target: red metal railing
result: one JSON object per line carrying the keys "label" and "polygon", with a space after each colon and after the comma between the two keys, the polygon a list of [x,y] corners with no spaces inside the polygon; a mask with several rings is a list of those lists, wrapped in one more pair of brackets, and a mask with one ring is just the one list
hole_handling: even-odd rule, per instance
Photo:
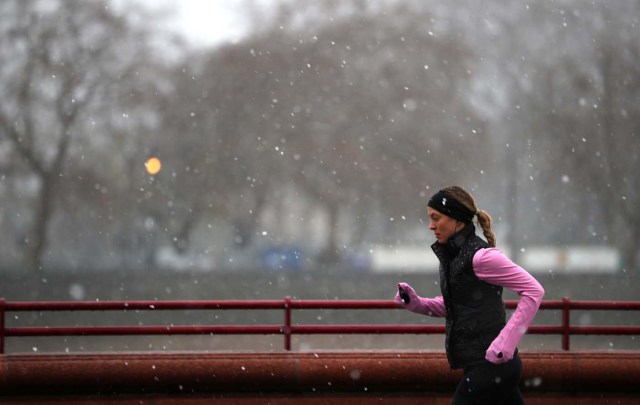
{"label": "red metal railing", "polygon": [[[284,350],[291,350],[291,336],[296,334],[444,334],[444,325],[388,325],[384,324],[364,325],[345,324],[335,325],[292,324],[292,311],[315,309],[323,310],[334,309],[344,310],[353,309],[401,309],[394,301],[384,300],[301,300],[285,297],[283,300],[235,301],[139,301],[75,302],[8,302],[0,298],[0,353],[4,353],[5,337],[46,336],[104,336],[161,335],[200,335],[204,334],[237,335],[252,334],[269,335],[280,334],[284,336]],[[84,311],[127,311],[130,310],[147,311],[168,310],[284,310],[284,321],[282,325],[198,325],[180,326],[172,325],[150,326],[87,326],[65,327],[5,327],[5,316],[7,312]],[[611,302],[607,301],[571,301],[566,297],[562,300],[551,300],[542,302],[540,310],[562,310],[562,320],[560,325],[532,325],[526,333],[533,334],[562,335],[562,350],[570,350],[570,335],[640,335],[640,326],[570,326],[570,310],[640,310],[640,301]],[[513,309],[517,306],[517,301],[505,301],[506,308]]]}

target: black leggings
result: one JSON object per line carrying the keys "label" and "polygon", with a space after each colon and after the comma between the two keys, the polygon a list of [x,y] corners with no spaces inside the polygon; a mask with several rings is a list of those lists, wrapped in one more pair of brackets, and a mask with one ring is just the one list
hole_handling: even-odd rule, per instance
{"label": "black leggings", "polygon": [[486,361],[476,366],[465,368],[464,373],[464,377],[458,385],[452,400],[452,405],[479,404],[502,404],[506,405],[519,404],[524,404],[524,400],[519,389],[518,385],[522,372],[522,363],[517,353],[513,359],[505,363],[496,365]]}

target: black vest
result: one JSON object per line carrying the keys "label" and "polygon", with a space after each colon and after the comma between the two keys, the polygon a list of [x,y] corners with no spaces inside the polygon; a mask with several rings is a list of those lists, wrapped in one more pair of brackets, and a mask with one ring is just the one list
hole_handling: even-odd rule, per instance
{"label": "black vest", "polygon": [[431,246],[440,262],[440,286],[446,309],[446,335],[445,346],[449,363],[452,369],[462,368],[484,360],[487,349],[506,324],[506,315],[502,295],[502,287],[479,280],[473,270],[473,257],[479,249],[489,247],[487,243],[475,234],[475,227],[470,222],[460,231],[452,236],[445,245],[436,242]]}

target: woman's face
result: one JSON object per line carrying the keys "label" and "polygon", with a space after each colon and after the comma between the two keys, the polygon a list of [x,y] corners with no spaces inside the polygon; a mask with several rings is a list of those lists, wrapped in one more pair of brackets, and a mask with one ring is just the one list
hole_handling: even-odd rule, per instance
{"label": "woman's face", "polygon": [[452,218],[430,207],[427,208],[429,220],[429,228],[434,234],[438,242],[442,244],[445,244],[451,236],[461,229],[463,224],[459,221]]}

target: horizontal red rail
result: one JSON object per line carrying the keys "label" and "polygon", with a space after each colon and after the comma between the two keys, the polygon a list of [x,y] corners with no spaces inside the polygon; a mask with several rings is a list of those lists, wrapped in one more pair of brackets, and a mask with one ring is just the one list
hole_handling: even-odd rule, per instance
{"label": "horizontal red rail", "polygon": [[145,335],[186,335],[209,334],[282,334],[282,327],[278,325],[258,325],[254,326],[236,325],[218,326],[193,325],[189,326],[102,326],[80,327],[27,327],[5,328],[5,336],[100,336],[122,336]]}
{"label": "horizontal red rail", "polygon": [[[285,349],[290,350],[291,335],[296,334],[442,334],[445,330],[443,325],[294,325],[291,321],[291,310],[328,309],[397,309],[402,308],[390,300],[294,300],[287,297],[283,300],[235,301],[123,301],[61,302],[6,302],[0,298],[0,353],[4,353],[4,338],[24,336],[114,336],[137,335],[193,335],[216,334],[223,335],[262,334],[285,335]],[[130,311],[170,310],[284,310],[285,319],[283,325],[254,325],[126,326],[31,327],[5,327],[5,313],[25,311]],[[562,325],[532,325],[527,332],[531,334],[554,334],[563,336],[563,350],[569,350],[569,336],[574,335],[640,335],[640,326],[599,326],[579,327],[570,325],[570,310],[640,310],[640,302],[571,301],[567,298],[562,300],[541,302],[540,310],[563,310]],[[512,309],[517,306],[517,301],[505,301],[506,307]]]}
{"label": "horizontal red rail", "polygon": [[[205,301],[100,301],[66,302],[43,301],[39,302],[4,302],[4,311],[92,311],[125,310],[202,310],[210,309],[231,310],[266,309],[284,309],[288,307],[292,309],[399,309],[400,307],[392,301],[386,300],[296,300],[292,299],[288,301],[278,300],[261,300],[249,301],[245,300]],[[621,301],[617,302],[605,301],[568,301],[569,309],[578,310],[640,310],[640,301]],[[565,309],[565,303],[561,300],[550,300],[541,302],[540,309]],[[506,308],[513,309],[517,306],[517,301],[505,301]]]}
{"label": "horizontal red rail", "polygon": [[[565,307],[574,310],[640,310],[640,301],[571,301],[567,299],[565,300],[555,300],[543,301],[541,304],[540,309],[565,309]],[[507,308],[515,308],[518,303],[514,301],[510,301],[508,304],[506,303]]]}
{"label": "horizontal red rail", "polygon": [[[4,337],[32,336],[104,336],[165,335],[232,334],[236,335],[249,334],[284,334],[285,327],[278,325],[258,325],[254,326],[236,325],[217,326],[201,325],[190,325],[188,326],[102,326],[80,327],[23,327],[5,328]],[[288,328],[291,334],[441,334],[446,331],[443,325],[415,325],[407,324],[405,325],[293,325]],[[630,326],[594,326],[592,327],[570,327],[568,330],[571,335],[640,335],[640,327]],[[527,334],[562,334],[566,329],[561,326],[534,326],[529,327]]]}
{"label": "horizontal red rail", "polygon": [[280,300],[265,300],[261,301],[108,301],[70,302],[5,302],[5,311],[91,311],[128,310],[185,310],[240,309],[244,310],[255,309],[285,309],[284,301]]}

